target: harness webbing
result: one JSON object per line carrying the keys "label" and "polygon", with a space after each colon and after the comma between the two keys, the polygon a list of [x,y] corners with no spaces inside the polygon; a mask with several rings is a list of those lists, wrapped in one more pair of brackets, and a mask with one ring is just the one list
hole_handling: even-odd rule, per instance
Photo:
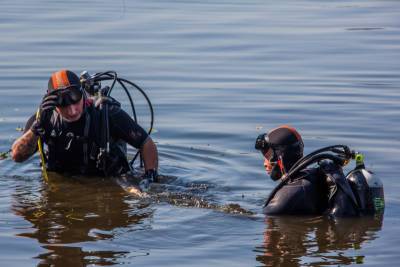
{"label": "harness webbing", "polygon": [[84,132],[84,140],[83,149],[84,161],[84,165],[87,167],[89,163],[88,154],[88,141],[90,126],[90,117],[89,112],[86,111],[85,113],[86,113]]}
{"label": "harness webbing", "polygon": [[[44,154],[43,149],[43,144],[40,136],[38,139],[38,148],[41,160],[41,167],[43,175],[44,178],[47,183],[49,181],[46,167],[46,163]],[[39,119],[40,115],[39,110],[37,110],[36,115],[36,119]]]}

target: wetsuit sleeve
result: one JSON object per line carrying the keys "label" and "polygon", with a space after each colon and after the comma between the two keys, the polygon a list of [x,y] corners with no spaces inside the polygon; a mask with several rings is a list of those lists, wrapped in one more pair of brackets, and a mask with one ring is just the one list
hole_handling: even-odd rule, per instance
{"label": "wetsuit sleeve", "polygon": [[[36,114],[35,114],[31,116],[26,123],[24,129],[24,134],[29,130],[36,119]],[[44,143],[48,143],[47,142],[49,135],[49,125],[46,125],[45,128],[45,133],[43,137],[42,135],[42,139]]]}
{"label": "wetsuit sleeve", "polygon": [[35,114],[31,116],[28,120],[25,125],[24,132],[25,133],[30,129],[32,125],[36,118],[36,115]]}
{"label": "wetsuit sleeve", "polygon": [[121,139],[129,144],[134,147],[140,149],[145,142],[148,137],[148,135],[145,130],[134,121],[125,111],[118,107],[114,106],[110,110],[109,116],[110,132],[111,137],[115,139]]}

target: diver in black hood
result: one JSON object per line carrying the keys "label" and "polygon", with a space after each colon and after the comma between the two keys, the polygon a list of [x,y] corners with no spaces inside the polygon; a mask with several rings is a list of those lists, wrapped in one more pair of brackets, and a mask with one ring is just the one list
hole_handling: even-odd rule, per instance
{"label": "diver in black hood", "polygon": [[[334,217],[356,216],[370,214],[383,213],[384,206],[383,187],[379,179],[372,176],[372,173],[366,170],[362,161],[362,155],[350,150],[347,146],[339,145],[323,148],[303,157],[304,143],[299,133],[292,127],[284,125],[271,130],[268,134],[259,135],[254,147],[261,152],[265,158],[264,166],[273,181],[281,181],[271,193],[264,206],[264,213],[270,215],[287,214],[296,215],[316,215],[327,214]],[[358,159],[356,168],[345,177],[342,167],[348,163],[352,158]]]}

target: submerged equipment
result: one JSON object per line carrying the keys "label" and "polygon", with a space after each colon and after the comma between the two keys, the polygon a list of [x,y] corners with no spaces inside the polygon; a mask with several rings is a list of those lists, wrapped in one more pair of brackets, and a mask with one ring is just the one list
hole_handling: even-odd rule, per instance
{"label": "submerged equipment", "polygon": [[342,167],[348,164],[352,159],[356,160],[356,167],[345,176],[348,183],[349,183],[355,197],[355,204],[360,214],[382,214],[384,211],[384,196],[383,185],[380,179],[374,176],[372,172],[365,169],[365,166],[363,160],[364,156],[358,152],[350,150],[349,146],[343,145],[334,145],[319,149],[299,159],[281,179],[280,183],[274,188],[266,202],[265,206],[270,202],[278,190],[288,183],[290,180],[294,179],[299,172],[314,164],[322,165],[326,160],[330,161]]}

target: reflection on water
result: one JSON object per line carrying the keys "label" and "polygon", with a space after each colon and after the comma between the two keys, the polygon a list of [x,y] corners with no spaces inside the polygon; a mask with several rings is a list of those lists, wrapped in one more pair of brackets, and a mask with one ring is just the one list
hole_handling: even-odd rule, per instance
{"label": "reflection on water", "polygon": [[[94,0],[88,1],[2,0],[0,11],[0,151],[6,151],[21,133],[17,132],[37,107],[45,91],[50,73],[62,68],[68,68],[79,73],[84,70],[96,72],[112,69],[145,89],[153,104],[155,112],[155,131],[153,136],[159,148],[161,173],[180,177],[175,181],[153,188],[151,201],[139,201],[114,184],[65,180],[53,188],[41,183],[39,159],[35,157],[23,164],[15,164],[7,159],[0,162],[0,259],[2,266],[32,266],[41,261],[43,265],[70,266],[117,264],[148,266],[172,265],[177,266],[225,266],[346,264],[363,260],[366,265],[396,265],[399,261],[399,243],[400,211],[400,185],[398,181],[399,152],[400,52],[399,1],[360,0],[232,1],[225,0],[207,1],[116,1]],[[296,219],[296,223],[283,219],[268,219],[266,226],[261,212],[264,199],[276,184],[265,177],[260,156],[254,149],[254,137],[282,123],[293,124],[304,137],[307,152],[332,144],[345,144],[365,154],[367,165],[383,180],[387,202],[384,227],[365,230],[364,221],[346,224],[344,233],[340,223],[335,224],[318,219]],[[138,117],[141,124],[147,125],[147,110],[141,108],[140,100],[138,104]],[[252,216],[231,216],[231,211],[242,213],[240,206],[259,214]],[[270,240],[254,252],[254,247],[263,243],[263,231]],[[117,95],[125,106],[129,101]]]}
{"label": "reflection on water", "polygon": [[28,185],[20,186],[12,195],[13,200],[12,209],[14,213],[21,216],[31,223],[32,227],[27,232],[19,233],[18,236],[28,237],[38,240],[50,252],[37,255],[42,260],[41,264],[49,265],[62,263],[71,266],[83,266],[89,264],[109,264],[120,255],[128,252],[115,249],[111,251],[85,251],[77,245],[69,246],[64,244],[111,239],[118,235],[118,230],[129,228],[129,231],[143,229],[143,220],[152,215],[152,210],[148,208],[148,204],[139,202],[132,199],[118,186],[110,180],[86,179],[64,179],[60,177],[53,176],[50,184],[46,184],[38,194],[38,189]]}
{"label": "reflection on water", "polygon": [[42,260],[37,266],[82,266],[93,265],[93,264],[102,266],[107,265],[112,265],[117,264],[117,258],[129,253],[128,251],[114,252],[116,251],[84,251],[82,248],[78,247],[52,246],[43,246],[51,252],[40,254],[37,258]]}
{"label": "reflection on water", "polygon": [[345,265],[357,263],[363,263],[364,255],[354,255],[366,242],[377,238],[377,233],[381,230],[383,217],[371,217],[339,219],[334,221],[323,217],[299,217],[283,216],[281,217],[270,217],[265,220],[266,224],[266,229],[264,233],[264,242],[263,246],[255,248],[258,253],[257,260],[267,266],[293,266],[308,265],[312,266],[331,265]]}
{"label": "reflection on water", "polygon": [[120,259],[125,257],[132,252],[114,247],[109,250],[85,250],[82,242],[94,242],[114,239],[123,233],[129,233],[141,230],[146,230],[149,226],[145,220],[152,217],[153,213],[152,204],[159,203],[167,203],[181,207],[211,209],[225,213],[250,215],[253,213],[242,208],[237,204],[225,204],[221,205],[212,201],[212,196],[207,197],[207,188],[213,185],[195,183],[183,184],[175,181],[176,177],[162,176],[163,183],[151,185],[147,198],[142,198],[129,194],[125,187],[129,187],[126,179],[123,187],[119,178],[111,179],[76,177],[67,177],[54,173],[49,173],[49,183],[43,183],[41,188],[31,183],[20,183],[12,194],[12,210],[14,214],[21,216],[33,225],[15,235],[37,240],[47,252],[39,254],[36,258],[41,260],[39,266],[55,265],[60,266],[85,266],[91,264],[105,265],[118,264]]}

